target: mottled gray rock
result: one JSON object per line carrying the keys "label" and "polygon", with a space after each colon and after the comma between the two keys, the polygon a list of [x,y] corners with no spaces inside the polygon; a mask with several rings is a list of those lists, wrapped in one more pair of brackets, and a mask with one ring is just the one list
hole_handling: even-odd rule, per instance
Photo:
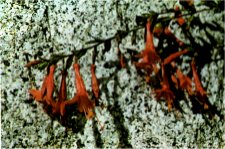
{"label": "mottled gray rock", "polygon": [[[98,78],[110,77],[106,83],[100,81],[101,93],[100,102],[109,108],[96,107],[96,113],[99,123],[94,119],[89,121],[85,121],[84,126],[76,133],[66,129],[57,121],[48,116],[43,110],[42,105],[36,102],[28,102],[31,97],[28,93],[28,89],[33,87],[39,88],[46,72],[35,69],[32,69],[30,77],[28,69],[24,68],[26,61],[25,53],[31,54],[30,59],[36,59],[38,55],[45,58],[49,58],[52,53],[57,53],[70,54],[70,50],[79,49],[86,46],[85,42],[93,39],[87,33],[97,37],[108,38],[115,34],[118,29],[126,29],[117,16],[116,5],[114,1],[108,0],[97,0],[93,1],[85,0],[75,1],[77,0],[33,1],[26,0],[18,1],[7,0],[0,3],[0,49],[1,61],[0,65],[1,81],[1,138],[2,142],[1,147],[7,148],[24,147],[81,148],[93,148],[97,147],[108,148],[130,147],[137,148],[164,147],[213,148],[224,147],[225,137],[225,122],[217,117],[212,120],[206,120],[202,114],[193,114],[190,108],[190,103],[180,101],[184,113],[175,110],[169,113],[165,102],[157,102],[152,92],[152,88],[146,84],[143,78],[137,74],[135,67],[128,61],[129,69],[125,69],[117,70],[116,67],[108,68],[104,67],[106,62],[114,62],[118,61],[116,53],[116,43],[112,42],[112,47],[108,53],[102,54],[103,45],[98,47],[98,54],[96,62],[96,74]],[[207,89],[209,100],[214,105],[225,115],[225,92],[223,87],[225,86],[224,73],[224,63],[223,56],[218,54],[217,49],[212,49],[212,53],[213,61],[202,68],[201,74],[203,86]],[[127,20],[130,28],[136,26],[135,17],[153,10],[157,12],[165,11],[165,6],[169,9],[174,7],[177,1],[132,1],[124,0],[119,2],[119,10]],[[80,59],[81,67],[81,71],[88,91],[91,92],[91,86],[90,69],[92,49],[85,56]],[[131,35],[123,40],[120,46],[122,52],[128,59],[130,55],[126,53],[126,48],[136,49],[140,51],[144,48],[143,33],[141,29],[138,33],[136,46],[131,45]],[[209,22],[214,20],[223,25],[224,12],[215,14],[212,12],[202,12],[200,15],[202,22]],[[68,77],[68,95],[70,99],[74,94],[74,75],[71,67]],[[206,36],[199,28],[192,29],[193,37]],[[219,42],[223,43],[224,39],[223,33],[215,32],[212,31],[212,35],[216,37]],[[180,66],[183,70],[190,71],[187,62],[191,57],[184,57],[182,66]],[[174,33],[184,41],[185,39],[180,30],[173,29]],[[59,86],[59,69],[57,69],[56,76],[56,85]],[[195,3],[197,10],[201,9],[201,6],[197,0]],[[105,129],[100,129],[102,124]],[[60,62],[58,68],[63,65]],[[48,12],[48,20],[46,16]],[[114,80],[118,77],[118,81]]]}

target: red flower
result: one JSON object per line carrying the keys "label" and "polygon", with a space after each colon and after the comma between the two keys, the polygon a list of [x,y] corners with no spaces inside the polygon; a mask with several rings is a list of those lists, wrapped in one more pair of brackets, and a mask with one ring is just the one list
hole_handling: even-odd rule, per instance
{"label": "red flower", "polygon": [[53,100],[54,84],[54,75],[55,65],[51,65],[50,68],[49,74],[46,76],[45,77],[42,85],[41,90],[37,90],[33,89],[29,90],[29,92],[33,97],[36,101],[42,102],[46,101],[48,105],[51,105],[51,103]]}
{"label": "red flower", "polygon": [[43,101],[43,99],[41,95],[41,91],[39,90],[34,89],[30,89],[29,92],[33,97],[36,101],[41,102]]}
{"label": "red flower", "polygon": [[[185,75],[184,75],[177,67],[176,72],[179,82],[179,87],[183,90],[187,90],[188,94],[191,95],[193,94],[192,87],[192,81],[189,77]],[[171,63],[171,64],[174,68],[176,67],[174,62]],[[178,86],[178,81],[177,84]]]}
{"label": "red flower", "polygon": [[44,100],[45,97],[46,99],[45,93],[46,87],[48,76],[45,76],[41,89],[42,90],[30,89],[29,92],[33,97],[36,101],[41,102],[45,101]]}
{"label": "red flower", "polygon": [[42,90],[30,89],[29,92],[33,97],[36,101],[41,102],[43,102],[45,97],[45,91],[48,77],[47,75],[44,79],[41,89]]}
{"label": "red flower", "polygon": [[94,106],[93,102],[90,100],[89,100],[87,91],[86,90],[85,85],[80,73],[80,69],[79,64],[74,64],[73,67],[74,67],[75,75],[75,81],[76,91],[76,95],[72,98],[74,99],[66,101],[66,105],[70,105],[76,103],[78,104],[78,109],[80,112],[84,112],[87,119],[89,119],[93,117],[95,115],[93,110]]}
{"label": "red flower", "polygon": [[176,59],[178,57],[189,52],[189,50],[185,49],[186,50],[176,52],[172,54],[171,54],[166,58],[165,58],[163,62],[164,64],[165,65],[170,63]]}
{"label": "red flower", "polygon": [[145,49],[140,53],[142,54],[136,55],[136,57],[140,57],[141,59],[141,61],[137,63],[135,63],[136,67],[147,69],[151,69],[151,70],[156,67],[155,63],[159,61],[160,61],[160,57],[157,54],[155,50],[153,40],[153,36],[151,30],[150,31],[151,24],[150,20],[148,20],[146,26],[146,32],[147,30],[146,37],[146,42]]}
{"label": "red flower", "polygon": [[176,88],[178,89],[179,86],[177,78],[176,79],[175,75],[172,74],[171,77],[172,82],[174,83]]}
{"label": "red flower", "polygon": [[96,99],[100,98],[99,97],[99,87],[97,78],[95,74],[95,66],[93,63],[91,66],[92,83],[92,90]]}
{"label": "red flower", "polygon": [[58,95],[58,100],[56,102],[52,102],[52,110],[54,114],[56,113],[60,113],[62,117],[63,115],[64,117],[65,111],[65,103],[67,102],[65,102],[67,98],[66,82],[67,71],[66,70],[62,70],[62,75],[60,89]]}
{"label": "red flower", "polygon": [[189,95],[193,94],[192,89],[192,84],[191,86],[192,82],[191,79],[185,75],[184,75],[178,68],[176,72],[179,80],[179,85],[181,89],[186,89],[189,94]]}
{"label": "red flower", "polygon": [[59,92],[58,97],[59,101],[61,101],[61,102],[66,100],[67,98],[66,82],[67,72],[66,70],[62,70],[61,75],[62,73],[61,83]]}
{"label": "red flower", "polygon": [[163,97],[167,100],[168,108],[168,109],[170,112],[173,104],[173,100],[175,99],[175,95],[173,93],[170,89],[170,88],[169,84],[168,79],[165,73],[164,65],[162,63],[162,72],[163,82],[161,82],[161,84],[162,88],[160,89],[155,90],[156,95],[157,99],[161,99],[159,98]]}
{"label": "red flower", "polygon": [[47,76],[46,89],[46,101],[48,105],[52,105],[51,104],[53,100],[54,86],[54,72],[56,67],[55,65],[51,65],[49,71],[48,78]]}

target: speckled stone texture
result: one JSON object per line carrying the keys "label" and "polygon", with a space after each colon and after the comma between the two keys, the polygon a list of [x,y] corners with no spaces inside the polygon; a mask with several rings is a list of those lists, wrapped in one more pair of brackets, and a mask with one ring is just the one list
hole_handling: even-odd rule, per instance
{"label": "speckled stone texture", "polygon": [[[28,89],[34,87],[39,88],[46,72],[35,69],[29,70],[23,67],[27,63],[25,55],[30,54],[29,59],[35,59],[39,56],[46,58],[50,57],[52,53],[59,53],[70,54],[70,50],[79,49],[86,46],[85,42],[91,40],[90,34],[96,37],[107,38],[115,34],[118,29],[125,29],[125,25],[118,18],[117,12],[123,14],[123,19],[126,19],[130,29],[135,26],[135,16],[152,11],[161,12],[174,7],[179,2],[170,0],[156,1],[142,1],[138,0],[134,1],[124,0],[119,1],[118,10],[116,10],[116,3],[111,0],[51,0],[47,1],[41,0],[36,1],[32,0],[6,0],[0,1],[0,51],[1,61],[0,65],[1,83],[1,147],[6,148],[24,147],[79,148],[93,148],[97,147],[104,148],[121,148],[125,147],[130,148],[168,147],[209,148],[225,147],[225,122],[217,117],[211,120],[200,114],[195,114],[191,111],[190,104],[181,99],[180,103],[184,112],[182,113],[176,110],[169,113],[165,102],[157,102],[151,93],[153,89],[145,83],[144,78],[138,75],[136,69],[130,61],[128,63],[130,69],[124,69],[118,70],[113,66],[109,68],[105,67],[106,63],[112,63],[118,61],[116,50],[116,43],[112,41],[112,47],[109,52],[102,54],[103,45],[98,47],[98,54],[96,62],[96,76],[102,80],[100,83],[101,91],[100,102],[106,106],[104,108],[96,107],[96,116],[100,122],[95,119],[88,121],[84,120],[83,125],[79,125],[75,121],[74,128],[77,124],[76,132],[67,129],[61,125],[58,121],[54,120],[45,113],[41,104],[30,100]],[[202,68],[201,74],[203,86],[207,89],[209,100],[214,105],[225,115],[225,93],[224,88],[225,82],[223,74],[224,62],[223,55],[219,55],[216,49],[212,49],[212,55],[213,61]],[[81,67],[81,71],[88,91],[91,91],[90,67],[91,61],[92,49],[86,55],[79,60]],[[131,45],[131,36],[126,37],[120,46],[122,52],[128,59],[130,55],[126,53],[126,48],[136,49],[140,51],[144,48],[143,34],[144,30],[139,30],[137,38],[137,43],[135,46]],[[223,25],[224,12],[215,14],[212,12],[200,12],[201,21],[206,22],[216,21]],[[68,83],[68,95],[70,99],[74,94],[74,74],[72,68],[69,70]],[[212,36],[216,37],[217,41],[223,43],[224,39],[224,34],[219,32],[212,32]],[[195,28],[191,31],[194,37],[205,36],[200,29]],[[62,64],[59,63],[55,78],[58,86],[60,81],[59,70]],[[184,70],[190,70],[185,60],[190,59],[187,55],[181,68]],[[184,38],[180,31],[175,29],[174,31],[179,38]],[[195,1],[195,5],[197,9],[201,9],[200,1]]]}

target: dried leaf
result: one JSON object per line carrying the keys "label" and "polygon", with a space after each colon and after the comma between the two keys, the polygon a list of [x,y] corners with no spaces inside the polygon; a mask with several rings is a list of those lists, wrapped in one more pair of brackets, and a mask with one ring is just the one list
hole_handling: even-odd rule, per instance
{"label": "dried leaf", "polygon": [[29,68],[33,66],[37,66],[36,65],[41,63],[43,61],[39,60],[34,60],[29,62],[24,66],[28,68]]}

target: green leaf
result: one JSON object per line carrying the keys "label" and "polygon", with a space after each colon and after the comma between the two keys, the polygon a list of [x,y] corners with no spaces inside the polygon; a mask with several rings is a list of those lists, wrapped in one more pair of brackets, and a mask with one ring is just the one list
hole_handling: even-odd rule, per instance
{"label": "green leaf", "polygon": [[43,62],[37,65],[37,67],[39,70],[43,70],[44,69],[48,66],[49,62],[45,61],[46,62]]}

